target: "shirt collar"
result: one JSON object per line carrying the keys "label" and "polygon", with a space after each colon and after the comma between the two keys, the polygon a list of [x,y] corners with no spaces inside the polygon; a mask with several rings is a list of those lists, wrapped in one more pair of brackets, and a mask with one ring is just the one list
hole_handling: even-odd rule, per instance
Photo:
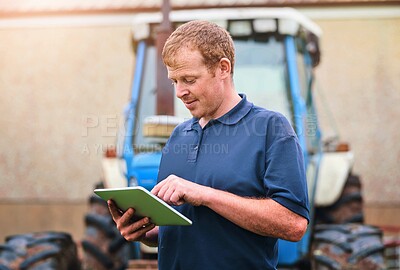
{"label": "shirt collar", "polygon": [[[237,123],[250,111],[253,106],[252,102],[248,102],[245,94],[240,94],[238,95],[242,98],[240,102],[233,108],[228,112],[215,120],[223,124],[228,125],[233,125]],[[194,125],[199,123],[199,119],[195,118],[193,118],[184,123],[184,127],[183,130],[185,131],[192,130]]]}

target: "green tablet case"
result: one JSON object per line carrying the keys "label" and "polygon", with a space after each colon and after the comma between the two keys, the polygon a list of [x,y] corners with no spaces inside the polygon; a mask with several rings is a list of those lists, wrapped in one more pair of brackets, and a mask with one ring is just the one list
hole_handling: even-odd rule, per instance
{"label": "green tablet case", "polygon": [[129,208],[135,208],[135,215],[143,217],[150,217],[151,222],[159,226],[172,225],[191,225],[192,221],[177,211],[162,200],[144,188],[139,186],[135,187],[118,188],[108,189],[95,189],[93,192],[105,200],[112,199],[122,211],[126,211]]}

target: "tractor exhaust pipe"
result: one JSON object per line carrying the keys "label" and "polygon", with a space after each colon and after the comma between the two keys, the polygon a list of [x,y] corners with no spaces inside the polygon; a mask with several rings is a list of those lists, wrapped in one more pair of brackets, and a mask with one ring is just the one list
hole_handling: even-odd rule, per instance
{"label": "tractor exhaust pipe", "polygon": [[167,70],[162,60],[162,53],[163,47],[167,39],[172,32],[172,26],[169,17],[170,12],[171,8],[169,0],[164,0],[161,8],[163,17],[163,19],[158,29],[156,38],[157,56],[156,94],[157,105],[156,106],[156,111],[157,115],[174,115],[174,89],[167,75]]}

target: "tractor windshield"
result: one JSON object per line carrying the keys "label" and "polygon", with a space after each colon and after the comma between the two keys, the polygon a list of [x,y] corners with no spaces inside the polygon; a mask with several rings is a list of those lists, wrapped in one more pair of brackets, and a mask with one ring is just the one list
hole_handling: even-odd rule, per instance
{"label": "tractor windshield", "polygon": [[249,41],[235,41],[236,57],[234,76],[235,88],[240,93],[245,93],[250,101],[259,106],[272,110],[281,112],[291,121],[292,117],[286,84],[286,68],[284,54],[284,44],[275,40],[272,36],[268,41],[259,42]]}

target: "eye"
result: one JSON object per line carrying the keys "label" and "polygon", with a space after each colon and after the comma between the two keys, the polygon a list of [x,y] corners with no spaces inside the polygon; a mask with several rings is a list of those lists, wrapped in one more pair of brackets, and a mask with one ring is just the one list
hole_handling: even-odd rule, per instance
{"label": "eye", "polygon": [[194,84],[196,80],[194,79],[193,79],[189,78],[191,79],[185,78],[183,80],[185,84]]}
{"label": "eye", "polygon": [[171,80],[171,83],[174,87],[177,83],[177,81],[172,79]]}

